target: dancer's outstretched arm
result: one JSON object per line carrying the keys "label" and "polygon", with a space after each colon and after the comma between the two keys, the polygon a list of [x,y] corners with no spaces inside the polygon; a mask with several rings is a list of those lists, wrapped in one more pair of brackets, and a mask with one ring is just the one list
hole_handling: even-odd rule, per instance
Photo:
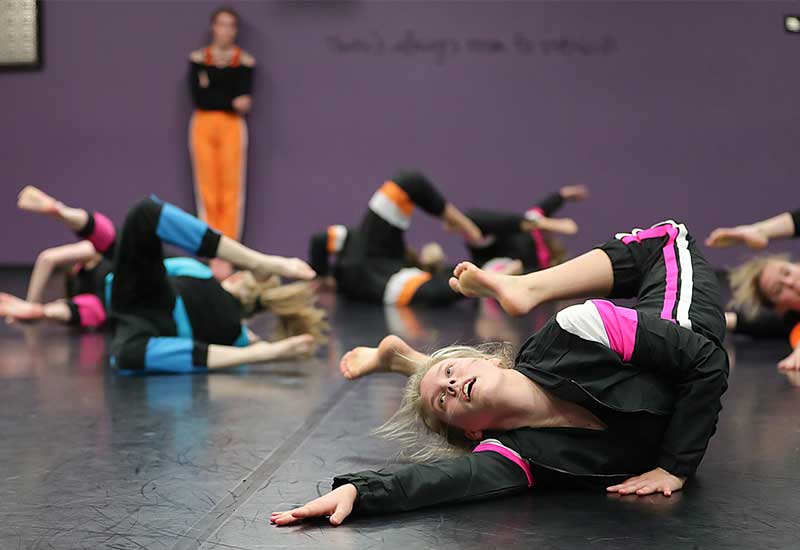
{"label": "dancer's outstretched arm", "polygon": [[314,346],[314,338],[310,335],[298,335],[274,342],[257,341],[245,347],[239,347],[219,345],[208,345],[207,368],[212,369],[225,368],[255,363],[261,363],[285,359],[291,359],[312,353]]}
{"label": "dancer's outstretched arm", "polygon": [[540,229],[545,231],[567,235],[575,235],[578,231],[578,224],[571,218],[553,218],[542,216],[526,220],[525,230],[530,231],[534,229]]}
{"label": "dancer's outstretched arm", "polygon": [[567,201],[582,201],[589,197],[589,190],[587,186],[580,184],[563,186],[556,192],[552,193],[539,200],[537,204],[526,211],[526,214],[538,213],[546,217],[552,217]]}
{"label": "dancer's outstretched arm", "polygon": [[559,190],[559,196],[566,201],[582,201],[589,197],[590,194],[588,186],[581,184],[570,185],[562,186]]}
{"label": "dancer's outstretched arm", "polygon": [[446,229],[459,233],[469,242],[475,242],[480,241],[483,237],[482,232],[474,222],[451,203],[448,202],[442,214],[442,219]]}
{"label": "dancer's outstretched arm", "polygon": [[122,370],[146,373],[168,373],[175,374],[195,372],[204,369],[212,370],[300,357],[313,352],[315,345],[313,335],[301,335],[274,342],[259,341],[242,347],[202,343],[189,338],[149,336],[141,334],[117,345],[114,356],[115,366]]}
{"label": "dancer's outstretched arm", "polygon": [[38,303],[42,301],[43,291],[54,269],[61,266],[90,261],[98,257],[95,247],[88,241],[81,241],[43,250],[36,259],[29,283],[26,298],[28,302]]}
{"label": "dancer's outstretched arm", "polygon": [[780,239],[798,236],[800,232],[800,209],[792,212],[786,212],[770,218],[750,224],[731,227],[723,227],[713,230],[706,240],[706,245],[719,248],[742,244],[751,248],[758,249],[766,248],[771,239]]}
{"label": "dancer's outstretched arm", "polygon": [[554,214],[568,201],[581,201],[589,197],[589,189],[584,185],[569,185],[561,187],[559,191],[551,194],[543,199],[534,207],[526,211],[525,217],[529,224],[526,230],[538,229],[568,235],[577,234],[578,226],[572,218],[553,218]]}
{"label": "dancer's outstretched arm", "polygon": [[331,525],[339,525],[355,510],[361,513],[383,513],[400,512],[440,504],[501,497],[520,492],[533,485],[533,477],[529,463],[521,458],[514,449],[497,440],[488,440],[476,446],[473,452],[456,458],[425,464],[407,464],[390,466],[379,471],[364,471],[335,477],[331,492],[300,507],[285,511],[272,513],[270,521],[277,526],[289,525],[304,519],[329,515]]}

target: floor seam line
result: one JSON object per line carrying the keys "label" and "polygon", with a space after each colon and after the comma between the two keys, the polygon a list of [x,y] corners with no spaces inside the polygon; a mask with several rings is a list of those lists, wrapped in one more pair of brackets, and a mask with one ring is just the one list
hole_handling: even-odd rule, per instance
{"label": "floor seam line", "polygon": [[350,391],[361,384],[361,380],[355,384],[345,382],[321,405],[312,412],[301,426],[294,430],[287,440],[265,458],[250,474],[247,478],[238,484],[221,500],[181,536],[171,550],[198,550],[215,533],[225,524],[235,511],[247,502],[264,482],[279,469],[342,399]]}

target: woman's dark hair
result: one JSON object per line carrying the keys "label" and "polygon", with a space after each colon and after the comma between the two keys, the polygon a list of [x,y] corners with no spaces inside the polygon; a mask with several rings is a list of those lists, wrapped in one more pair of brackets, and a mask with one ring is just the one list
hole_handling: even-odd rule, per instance
{"label": "woman's dark hair", "polygon": [[233,17],[238,25],[240,21],[240,18],[238,12],[232,8],[227,6],[223,6],[214,10],[211,15],[210,19],[210,23],[214,24],[216,20],[219,15],[224,13],[229,15]]}

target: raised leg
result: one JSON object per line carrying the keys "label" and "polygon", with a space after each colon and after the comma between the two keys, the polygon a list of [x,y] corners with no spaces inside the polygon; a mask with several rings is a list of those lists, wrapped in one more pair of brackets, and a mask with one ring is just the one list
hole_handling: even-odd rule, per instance
{"label": "raised leg", "polygon": [[548,301],[596,296],[605,296],[610,293],[614,283],[612,265],[608,256],[602,250],[593,250],[563,264],[544,270],[520,276],[512,276],[484,271],[470,262],[463,262],[457,265],[450,283],[452,289],[469,297],[487,297],[497,299],[505,311],[512,315],[523,315],[538,305]]}

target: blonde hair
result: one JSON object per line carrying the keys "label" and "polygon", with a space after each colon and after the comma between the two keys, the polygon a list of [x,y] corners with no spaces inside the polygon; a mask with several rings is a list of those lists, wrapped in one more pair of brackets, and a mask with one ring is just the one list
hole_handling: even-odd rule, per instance
{"label": "blonde hair", "polygon": [[728,306],[742,312],[746,317],[751,319],[755,317],[765,308],[770,308],[774,306],[772,302],[764,293],[759,284],[760,277],[767,264],[774,261],[790,261],[789,254],[770,254],[756,257],[730,270],[729,275],[732,297]]}
{"label": "blonde hair", "polygon": [[274,335],[279,339],[302,334],[311,334],[318,345],[328,340],[325,334],[329,328],[324,311],[316,306],[316,294],[310,282],[295,282],[283,285],[279,276],[273,275],[264,280],[257,280],[248,270],[242,273],[242,280],[236,294],[243,308],[245,316],[251,316],[263,310],[273,313],[278,318],[278,326]]}
{"label": "blonde hair", "polygon": [[499,368],[511,368],[513,364],[513,352],[510,345],[503,343],[489,343],[475,347],[456,345],[440,349],[432,354],[407,381],[402,402],[399,409],[392,417],[373,433],[387,439],[399,442],[404,448],[400,455],[416,462],[429,462],[463,454],[474,446],[475,442],[467,438],[461,429],[449,425],[435,417],[425,408],[420,391],[421,382],[428,371],[442,361],[465,358],[471,358],[489,360],[500,360]]}

